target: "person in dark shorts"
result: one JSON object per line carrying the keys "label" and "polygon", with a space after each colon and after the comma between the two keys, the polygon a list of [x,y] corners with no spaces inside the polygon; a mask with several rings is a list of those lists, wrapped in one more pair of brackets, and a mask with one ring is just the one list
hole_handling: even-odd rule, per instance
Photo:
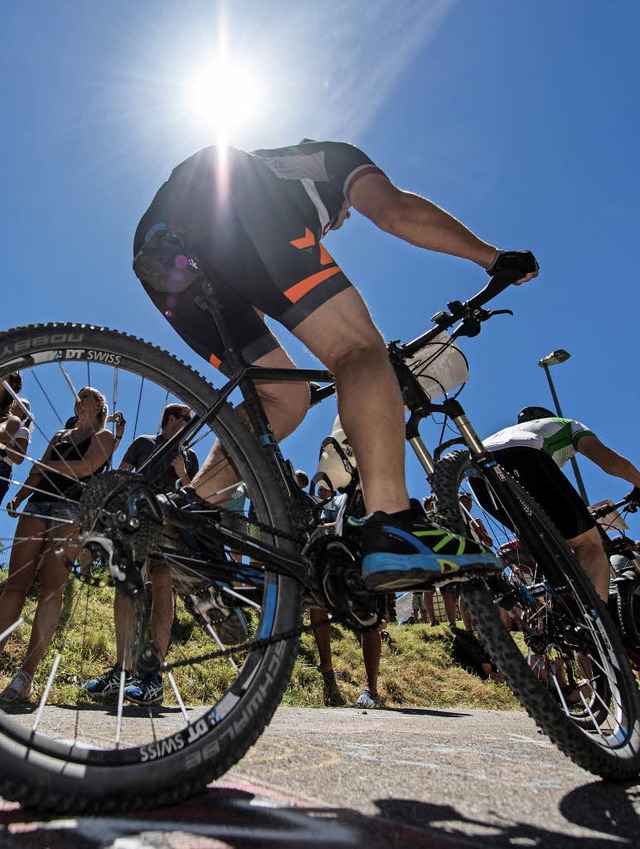
{"label": "person in dark shorts", "polygon": [[[296,367],[264,322],[265,313],[285,326],[336,376],[340,418],[354,450],[361,477],[368,518],[362,529],[363,576],[370,591],[394,590],[440,576],[452,559],[459,569],[497,568],[495,559],[474,541],[452,539],[411,509],[404,476],[404,415],[401,394],[382,339],[362,299],[320,240],[330,230],[340,229],[353,207],[382,229],[416,246],[473,260],[489,273],[512,268],[519,283],[535,278],[539,266],[529,251],[503,252],[479,238],[442,209],[420,196],[398,189],[367,155],[351,144],[304,140],[296,146],[247,152],[228,147],[207,147],[177,166],[142,217],[134,238],[134,269],[157,308],[197,353],[225,372],[227,351],[210,312],[212,298],[221,304],[233,336],[233,348],[252,364],[275,367]],[[309,407],[309,388],[305,382],[280,382],[258,386],[276,438],[283,439],[301,423]],[[221,490],[236,482],[237,474],[217,447],[192,482],[201,497],[215,502]]]}
{"label": "person in dark shorts", "polygon": [[[610,574],[609,561],[595,522],[587,506],[560,469],[578,452],[590,459],[606,472],[629,482],[635,487],[640,487],[640,471],[628,460],[602,443],[588,427],[577,421],[559,417],[546,408],[533,406],[522,409],[518,415],[516,425],[504,429],[482,440],[485,447],[492,451],[498,463],[524,487],[550,518],[576,554],[582,566],[603,600],[608,600]],[[501,511],[497,511],[483,481],[471,478],[470,483],[481,504],[510,528],[509,518]]]}
{"label": "person in dark shorts", "polygon": [[[114,615],[117,657],[114,666],[96,678],[85,682],[82,687],[93,697],[108,698],[118,693],[123,670],[131,669],[131,636],[133,624],[131,618],[132,607],[130,599],[117,591],[114,600]],[[150,623],[151,633],[160,661],[163,662],[169,643],[174,611],[174,601],[171,570],[168,564],[153,561],[146,563],[150,574],[152,597]],[[122,471],[137,471],[157,447],[180,431],[191,418],[191,410],[183,404],[171,403],[164,408],[161,421],[161,429],[158,434],[138,436],[127,449],[118,468]],[[199,469],[199,463],[196,453],[189,448],[177,452],[171,464],[154,483],[162,492],[171,492],[182,486],[188,485]],[[147,674],[133,680],[126,670],[124,676],[125,684],[124,697],[133,703],[145,705],[155,705],[162,703],[164,692],[163,676],[158,672]]]}

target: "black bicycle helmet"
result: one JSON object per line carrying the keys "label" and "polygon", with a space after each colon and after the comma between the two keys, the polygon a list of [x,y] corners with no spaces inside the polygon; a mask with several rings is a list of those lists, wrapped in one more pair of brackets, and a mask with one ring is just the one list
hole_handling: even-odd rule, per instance
{"label": "black bicycle helmet", "polygon": [[544,407],[536,406],[530,406],[522,409],[518,414],[517,419],[517,423],[520,424],[539,419],[554,418],[558,415]]}

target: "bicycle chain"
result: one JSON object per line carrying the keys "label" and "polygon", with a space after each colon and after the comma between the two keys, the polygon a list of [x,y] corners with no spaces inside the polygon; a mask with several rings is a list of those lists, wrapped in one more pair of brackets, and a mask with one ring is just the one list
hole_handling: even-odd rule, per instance
{"label": "bicycle chain", "polygon": [[218,658],[227,657],[245,650],[254,650],[273,645],[281,641],[299,637],[302,633],[312,631],[331,620],[329,620],[313,625],[307,625],[301,624],[297,627],[286,632],[269,637],[256,640],[252,640],[226,649],[221,649],[204,655],[200,655],[189,659],[178,661],[168,664],[165,663],[161,668],[161,672],[170,671],[173,669],[217,659]]}

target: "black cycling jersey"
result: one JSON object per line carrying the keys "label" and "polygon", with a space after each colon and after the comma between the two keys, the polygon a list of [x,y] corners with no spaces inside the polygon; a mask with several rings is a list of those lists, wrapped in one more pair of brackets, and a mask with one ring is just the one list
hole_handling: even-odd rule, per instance
{"label": "black cycling jersey", "polygon": [[224,368],[224,346],[210,312],[212,296],[221,303],[237,349],[251,362],[278,347],[278,342],[255,311],[254,307],[291,329],[335,295],[352,285],[319,240],[335,222],[352,186],[363,174],[382,173],[362,151],[348,144],[333,142],[307,142],[292,147],[246,152],[231,148],[207,147],[176,167],[167,182],[161,187],[137,228],[134,243],[134,257],[143,247],[146,239],[163,227],[175,227],[185,233],[205,271],[208,280],[153,288],[153,282],[141,280],[157,307],[192,348],[217,367]]}

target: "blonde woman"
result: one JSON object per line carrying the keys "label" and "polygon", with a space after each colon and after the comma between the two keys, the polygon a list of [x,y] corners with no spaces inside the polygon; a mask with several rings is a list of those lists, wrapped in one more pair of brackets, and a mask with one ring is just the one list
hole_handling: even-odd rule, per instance
{"label": "blonde woman", "polygon": [[[77,501],[82,489],[82,481],[100,472],[107,466],[116,445],[116,439],[106,427],[108,410],[105,396],[93,387],[85,387],[78,392],[74,410],[77,420],[72,428],[58,431],[51,440],[41,460],[35,463],[24,484],[7,506],[9,515],[17,517],[19,505],[28,500],[19,518],[10,558],[8,579],[0,599],[0,635],[9,629],[19,618],[39,566],[41,570],[41,586],[26,657],[19,671],[0,695],[0,700],[13,703],[27,700],[30,696],[33,676],[53,637],[62,609],[63,589],[70,574],[55,552],[61,548],[61,541],[67,538],[66,553],[73,560],[77,553],[71,543],[75,532],[73,525],[63,522],[77,517]],[[124,419],[117,412],[111,419],[117,422],[117,436],[122,434]],[[0,652],[5,648],[6,637],[0,643]]]}

